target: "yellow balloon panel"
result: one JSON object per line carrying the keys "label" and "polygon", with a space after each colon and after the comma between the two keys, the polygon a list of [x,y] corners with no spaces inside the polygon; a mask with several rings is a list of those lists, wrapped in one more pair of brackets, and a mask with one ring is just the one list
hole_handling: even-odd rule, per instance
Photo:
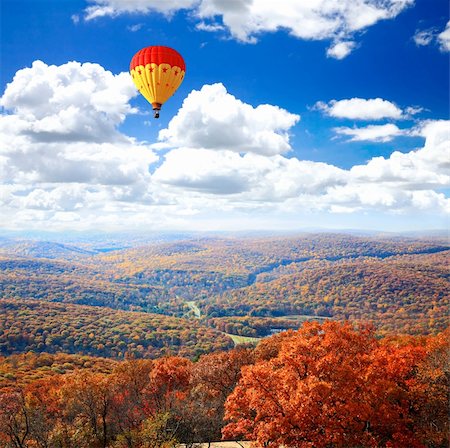
{"label": "yellow balloon panel", "polygon": [[131,72],[132,78],[136,86],[143,96],[151,103],[158,103],[162,104],[173,95],[183,80],[185,72],[178,67],[173,67],[168,64],[161,64],[159,65],[152,63],[145,66],[136,66]]}

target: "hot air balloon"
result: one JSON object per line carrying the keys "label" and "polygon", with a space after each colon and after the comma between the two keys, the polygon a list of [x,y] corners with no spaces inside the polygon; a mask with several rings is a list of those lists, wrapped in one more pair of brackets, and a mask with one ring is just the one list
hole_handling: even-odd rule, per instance
{"label": "hot air balloon", "polygon": [[142,95],[152,104],[155,118],[159,118],[159,112],[162,106],[174,93],[180,85],[184,78],[185,72],[185,63],[181,55],[176,51],[171,48],[163,46],[149,46],[138,51],[131,60],[130,67],[130,73],[135,84]]}

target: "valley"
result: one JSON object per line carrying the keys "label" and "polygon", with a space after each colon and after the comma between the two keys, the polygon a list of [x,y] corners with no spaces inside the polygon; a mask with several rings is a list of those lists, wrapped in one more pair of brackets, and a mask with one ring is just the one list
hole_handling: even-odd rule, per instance
{"label": "valley", "polygon": [[[133,241],[124,242],[124,248],[95,250],[96,242],[78,244],[27,240],[3,240],[0,249],[0,305],[2,309],[0,328],[0,353],[9,354],[31,351],[53,353],[57,352],[118,358],[131,354],[136,357],[157,357],[164,353],[178,353],[190,357],[242,343],[253,343],[261,338],[283,330],[297,328],[304,321],[329,319],[374,325],[379,333],[433,334],[446,328],[449,302],[448,260],[450,247],[444,238],[366,237],[338,234],[303,234],[296,236],[248,237],[191,237],[187,239],[133,245]],[[74,320],[79,322],[78,329],[69,324]],[[91,337],[82,336],[77,332],[87,332]]]}

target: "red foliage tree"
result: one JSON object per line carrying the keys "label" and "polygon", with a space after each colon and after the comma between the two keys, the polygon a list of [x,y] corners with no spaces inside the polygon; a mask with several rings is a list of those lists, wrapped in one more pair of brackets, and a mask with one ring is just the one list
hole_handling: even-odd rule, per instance
{"label": "red foliage tree", "polygon": [[400,346],[393,344],[381,344],[370,329],[355,330],[348,324],[327,322],[322,325],[315,323],[308,323],[283,341],[277,356],[243,368],[242,378],[226,403],[226,418],[231,421],[223,430],[224,437],[242,437],[255,441],[260,445],[299,447],[348,447],[357,446],[410,448],[425,446],[426,434],[417,430],[412,408],[420,392],[416,371],[426,358],[427,352],[423,346],[408,344]]}

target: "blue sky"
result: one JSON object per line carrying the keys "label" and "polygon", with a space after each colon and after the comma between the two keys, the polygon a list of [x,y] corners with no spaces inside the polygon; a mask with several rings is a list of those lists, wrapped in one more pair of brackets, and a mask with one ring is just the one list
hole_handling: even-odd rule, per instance
{"label": "blue sky", "polygon": [[[314,227],[408,230],[447,227],[449,204],[449,61],[450,33],[447,1],[439,0],[284,0],[273,6],[268,0],[77,0],[3,0],[1,7],[1,82],[0,161],[1,187],[0,204],[4,228],[23,229],[201,229],[290,229]],[[164,106],[159,121],[154,121],[145,99],[136,93],[127,73],[131,56],[147,45],[167,45],[181,52],[187,64],[186,78],[176,94]]]}

